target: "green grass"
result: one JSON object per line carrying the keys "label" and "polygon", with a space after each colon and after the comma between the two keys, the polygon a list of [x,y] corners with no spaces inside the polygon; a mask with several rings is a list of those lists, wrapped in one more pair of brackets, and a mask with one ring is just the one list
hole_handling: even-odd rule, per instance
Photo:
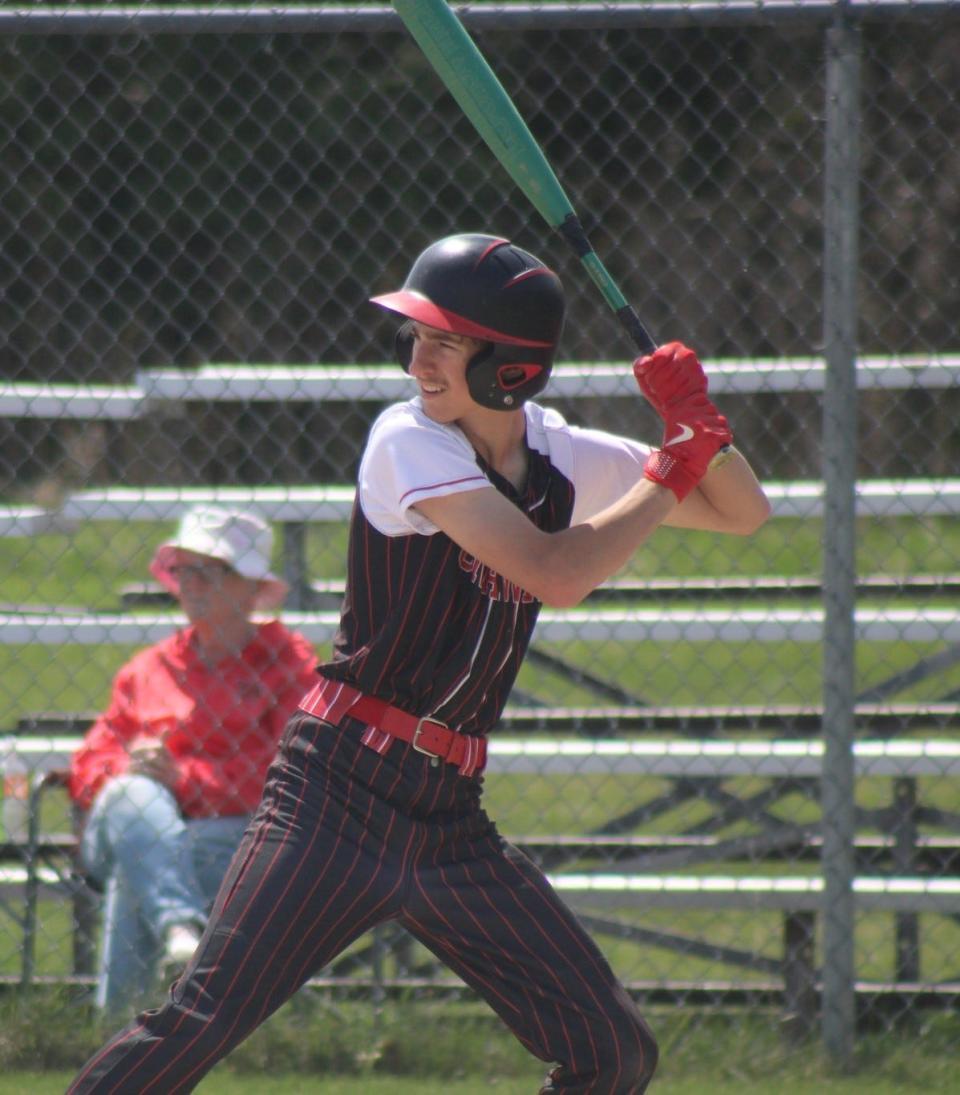
{"label": "green grass", "polygon": [[[471,1004],[390,1006],[376,1019],[368,1006],[315,1007],[293,1003],[264,1025],[213,1070],[196,1090],[202,1095],[320,1092],[330,1095],[473,1095],[492,1090],[515,1093],[536,1091],[547,1066],[530,1057],[494,1019]],[[661,1064],[651,1091],[661,1095],[887,1095],[911,1092],[960,1093],[960,1018],[944,1014],[922,1023],[904,1021],[889,1031],[861,1034],[851,1074],[839,1076],[815,1044],[790,1048],[781,1041],[777,1027],[764,1016],[655,1010],[649,1014],[661,1044]],[[0,1038],[0,1094],[37,1095],[63,1091],[73,1074],[104,1039],[76,1007],[65,1010],[62,1001],[59,1011],[40,1008],[32,1020],[5,1005]],[[38,1060],[48,1060],[50,1071],[36,1069]]]}
{"label": "green grass", "polygon": [[[539,1078],[521,1083],[513,1078],[481,1077],[473,1079],[432,1081],[426,1078],[368,1077],[361,1079],[338,1079],[334,1077],[270,1072],[266,1075],[245,1077],[234,1074],[211,1075],[195,1089],[198,1095],[361,1095],[486,1095],[490,1092],[534,1094]],[[649,1090],[649,1095],[805,1095],[907,1095],[913,1093],[952,1095],[960,1090],[960,1082],[946,1078],[947,1087],[928,1088],[922,1080],[887,1081],[871,1077],[827,1078],[794,1081],[788,1078],[769,1080],[719,1080],[708,1076],[686,1079],[656,1078]],[[23,1072],[0,1079],[0,1095],[62,1095],[74,1073],[49,1073]]]}

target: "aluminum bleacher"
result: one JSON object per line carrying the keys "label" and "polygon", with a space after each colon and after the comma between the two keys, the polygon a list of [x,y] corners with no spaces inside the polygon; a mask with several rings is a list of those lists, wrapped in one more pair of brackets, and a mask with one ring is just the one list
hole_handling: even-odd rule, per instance
{"label": "aluminum bleacher", "polygon": [[[823,880],[813,873],[820,838],[817,826],[779,825],[768,808],[784,795],[815,785],[824,772],[819,709],[655,708],[597,703],[585,709],[511,706],[491,744],[490,779],[610,777],[635,779],[639,795],[629,811],[600,830],[513,837],[548,868],[554,883],[596,930],[693,955],[705,944],[608,917],[611,910],[665,907],[768,910],[783,916],[783,955],[777,960],[710,943],[711,953],[734,966],[773,974],[783,991],[784,1011],[814,1022],[816,970],[811,941],[823,902]],[[937,732],[956,722],[960,704],[859,705],[858,724],[879,736],[856,741],[855,775],[891,780],[895,802],[870,815],[875,828],[858,836],[858,864],[868,869],[853,882],[856,907],[894,912],[905,923],[921,914],[960,916],[960,885],[955,878],[924,875],[933,855],[938,869],[954,861],[958,817],[917,804],[916,791],[922,781],[960,776],[960,745]],[[542,656],[542,645],[569,641],[820,643],[825,623],[817,578],[670,578],[653,580],[613,582],[578,609],[542,611],[531,657]],[[193,369],[147,369],[126,387],[0,384],[0,417],[124,420],[167,414],[188,402],[390,401],[410,394],[410,382],[397,367],[211,365]],[[284,530],[284,565],[298,595],[283,618],[317,644],[328,644],[338,624],[338,584],[325,583],[323,610],[311,598],[303,552],[306,526],[346,521],[354,501],[353,485],[133,486],[115,485],[78,489],[53,510],[17,505],[0,506],[0,536],[20,537],[72,531],[90,522],[171,522],[196,501],[252,506]],[[908,578],[861,576],[859,591],[885,599],[857,606],[856,633],[861,642],[960,645],[960,618],[941,598],[960,587],[955,575],[924,575]],[[10,610],[0,614],[0,644],[146,644],[167,635],[182,619],[153,605],[152,610],[107,612]],[[856,513],[863,518],[922,518],[960,514],[960,478],[863,479],[856,488]],[[822,358],[709,362],[710,390],[718,396],[823,391],[825,371]],[[960,384],[960,353],[931,357],[864,357],[857,365],[861,390],[943,390]],[[639,398],[626,363],[557,366],[548,395]],[[822,518],[825,486],[815,479],[765,483],[776,520]],[[40,718],[21,728],[21,748],[37,773],[61,767],[78,740],[75,733],[44,733]],[[717,831],[647,832],[644,825],[691,799],[714,806]],[[25,863],[0,863],[0,881],[10,890],[57,893],[64,883],[45,864],[31,875]],[[746,867],[781,854],[775,874],[761,876]],[[763,793],[731,791],[729,781],[765,781]],[[938,822],[938,836],[916,832],[915,819],[922,816]],[[748,827],[736,838],[718,834],[732,822]],[[910,964],[898,971],[898,983],[909,981]],[[896,825],[912,834],[908,848]],[[682,736],[649,739],[656,731]],[[739,728],[753,737],[731,738]]]}
{"label": "aluminum bleacher", "polygon": [[[165,403],[185,401],[381,401],[405,398],[411,385],[395,365],[273,365],[213,364],[189,369],[159,367],[140,370],[134,384],[112,385],[97,384],[77,385],[6,381],[0,384],[0,417],[125,420],[153,413]],[[823,357],[720,359],[705,363],[713,395],[771,392],[822,392],[826,367]],[[858,384],[863,390],[942,389],[956,385],[960,370],[960,353],[932,355],[864,356],[858,360]],[[638,396],[627,362],[594,363],[560,363],[552,371],[549,396]]]}

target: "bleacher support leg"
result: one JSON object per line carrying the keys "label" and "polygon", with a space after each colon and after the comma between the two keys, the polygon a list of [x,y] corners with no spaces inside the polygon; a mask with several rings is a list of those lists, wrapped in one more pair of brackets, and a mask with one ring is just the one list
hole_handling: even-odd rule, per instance
{"label": "bleacher support leg", "polygon": [[23,935],[21,963],[21,987],[25,989],[31,984],[35,970],[35,955],[38,911],[39,907],[39,854],[38,850],[39,838],[39,817],[41,782],[31,782],[29,804],[27,844],[24,849],[24,860],[26,868],[26,878],[23,921]]}
{"label": "bleacher support leg", "polygon": [[96,969],[97,933],[99,901],[83,887],[74,895],[73,904],[74,927],[72,945],[73,972],[82,976],[94,975]]}
{"label": "bleacher support leg", "polygon": [[816,1033],[818,1026],[819,996],[816,982],[815,947],[816,913],[808,912],[787,912],[784,917],[784,1009],[782,1019],[782,1027],[786,1040],[792,1045],[803,1043]]}
{"label": "bleacher support leg", "polygon": [[283,535],[282,540],[282,564],[283,576],[290,586],[290,590],[286,603],[287,607],[296,611],[304,611],[310,608],[310,593],[306,561],[306,522],[287,521],[282,524]]}
{"label": "bleacher support leg", "polygon": [[[916,844],[917,834],[916,815],[917,803],[915,778],[901,777],[894,781],[894,835],[893,857],[894,871],[900,876],[914,876],[919,872],[916,863]],[[895,955],[896,975],[897,981],[914,982],[920,979],[919,926],[917,913],[896,913],[895,926]]]}

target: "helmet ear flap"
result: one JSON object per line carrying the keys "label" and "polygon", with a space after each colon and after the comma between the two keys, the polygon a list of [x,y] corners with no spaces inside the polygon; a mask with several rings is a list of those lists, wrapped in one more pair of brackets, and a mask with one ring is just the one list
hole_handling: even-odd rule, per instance
{"label": "helmet ear flap", "polygon": [[546,386],[552,361],[552,350],[534,350],[524,349],[519,352],[517,347],[500,345],[489,342],[468,362],[466,377],[468,388],[474,401],[482,406],[497,410],[509,410],[517,408],[528,399],[539,393]]}
{"label": "helmet ear flap", "polygon": [[409,373],[410,366],[413,354],[413,324],[412,320],[406,320],[397,331],[394,338],[395,352],[398,361],[405,372]]}

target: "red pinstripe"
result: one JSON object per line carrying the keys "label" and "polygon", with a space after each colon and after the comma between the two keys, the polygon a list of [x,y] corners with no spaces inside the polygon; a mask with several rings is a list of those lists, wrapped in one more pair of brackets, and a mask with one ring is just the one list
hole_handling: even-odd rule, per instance
{"label": "red pinstripe", "polygon": [[[510,888],[505,896],[515,904],[510,916],[519,918],[521,907],[527,914],[528,918],[533,920],[540,936],[553,952],[555,962],[566,962],[568,951],[559,945],[555,935],[544,932],[543,927],[546,916],[553,914],[553,924],[562,928],[568,942],[579,950],[592,966],[594,975],[602,982],[610,977],[606,964],[597,962],[593,946],[582,932],[573,932],[566,927],[564,919],[557,919],[555,913],[559,900],[553,893],[544,879],[541,883],[543,889],[537,893],[543,899],[544,907],[539,917],[531,917],[529,907],[525,902],[522,906],[517,895],[519,891],[513,888],[516,883],[509,883]],[[579,978],[583,991],[595,1004],[601,1013],[605,1010],[597,995],[595,984],[585,978]],[[593,1068],[597,1068],[600,1062],[595,1042],[591,1038],[590,1043]],[[518,880],[529,881],[528,876],[516,871]],[[510,868],[515,866],[510,860],[505,861]],[[622,1072],[622,1065],[618,1055],[618,1068]],[[576,1064],[576,1057],[571,1057],[571,1065]],[[550,901],[545,899],[548,893],[554,898]],[[617,1039],[613,1038],[613,1044],[617,1046]],[[500,911],[499,915],[503,918],[504,912]],[[570,992],[568,983],[565,991]]]}
{"label": "red pinstripe", "polygon": [[489,481],[485,476],[479,474],[454,480],[440,480],[434,483],[421,485],[414,489],[409,490],[400,496],[399,503],[401,507],[411,504],[408,500],[411,495],[418,494],[435,495],[441,492],[443,488],[475,482],[481,487],[489,487]]}
{"label": "red pinstripe", "polygon": [[[479,866],[490,871],[489,877],[501,886],[501,900],[513,902],[511,909],[499,908],[490,901],[487,888],[472,876],[468,867],[464,868],[465,876],[477,885],[477,892],[486,906],[491,918],[497,920],[515,942],[517,952],[524,954],[542,969],[544,980],[553,983],[559,997],[565,997],[570,990],[559,970],[571,973],[567,953],[543,927],[546,921],[554,928],[563,927],[565,922],[556,916],[557,901],[543,901],[537,915],[533,914],[529,902],[530,877],[515,870],[509,860],[497,859],[497,865],[502,874],[493,873],[491,861],[481,860]],[[463,946],[453,953],[469,954],[476,950],[469,937],[455,929],[452,921],[441,913],[425,891],[420,891],[439,919],[445,924],[452,935],[459,937]],[[531,931],[540,938],[552,955],[552,964],[544,964],[529,943]],[[592,985],[580,977],[583,989],[602,1014],[603,1009]],[[489,983],[484,995],[506,1003],[510,1002],[501,990]],[[445,896],[453,895],[463,913],[468,914],[469,910],[457,896],[458,891],[447,883],[442,891]],[[583,952],[584,940],[575,933],[565,932],[567,940]],[[489,930],[471,915],[481,935],[495,946]],[[595,1045],[591,1040],[592,1062],[595,1069],[599,1063]],[[606,981],[608,975],[604,968],[594,967],[594,974]],[[483,980],[471,965],[467,965],[472,981]],[[520,891],[527,900],[521,904],[518,897]],[[515,877],[508,880],[507,874],[512,868]],[[527,929],[522,935],[518,928],[519,923]],[[542,997],[544,986],[542,982],[537,988]],[[571,1055],[570,1064],[576,1065],[576,1057]],[[443,868],[439,868],[440,877],[446,877]],[[540,889],[534,891],[537,896],[544,897]]]}
{"label": "red pinstripe", "polygon": [[[123,1049],[126,1044],[135,1040],[138,1034],[146,1029],[138,1020],[132,1027],[109,1042],[91,1057],[69,1087],[66,1095],[71,1095],[75,1092],[80,1090],[79,1085],[93,1072],[95,1068],[111,1054]],[[107,1095],[118,1089],[114,1087],[107,1090]]]}
{"label": "red pinstripe", "polygon": [[508,626],[506,619],[501,619],[496,634],[487,646],[488,654],[487,659],[478,665],[474,665],[466,687],[461,693],[458,707],[448,715],[452,722],[457,712],[473,711],[477,707],[476,699],[478,692],[482,693],[491,677],[492,663],[495,656],[501,661],[505,636],[509,645],[513,645],[515,628]]}
{"label": "red pinstripe", "polygon": [[[373,883],[378,872],[370,872],[366,886],[357,892],[352,902],[339,918],[330,922],[312,950],[314,954],[332,937],[336,935],[349,912],[362,904]],[[328,911],[339,894],[347,890],[352,881],[362,850],[358,847],[349,871],[341,877],[327,901],[317,912],[314,918],[314,924],[324,923]],[[389,895],[376,904],[372,905],[365,916],[354,920],[344,937],[357,937],[380,919],[380,910],[388,903]],[[326,879],[333,862],[329,860],[327,870],[317,876],[307,892],[308,898],[314,895]],[[283,965],[277,970],[270,968],[271,975],[282,975],[300,951],[299,947],[294,949]],[[257,991],[268,971],[269,966],[265,963],[253,986],[252,999],[256,998]],[[294,930],[301,927],[297,921],[291,918],[279,941],[284,942]],[[256,1015],[255,1025],[259,1025],[270,1009],[268,996]],[[382,865],[388,845],[383,843],[378,867]],[[305,945],[310,933],[302,933],[301,946]],[[344,818],[338,831],[338,836],[342,837]],[[309,860],[303,857],[304,870]],[[308,977],[312,967],[307,970]],[[335,949],[342,949],[339,944]],[[366,820],[370,820],[368,812]]]}
{"label": "red pinstripe", "polygon": [[[410,598],[404,606],[395,638],[384,665],[384,672],[394,661],[394,657],[403,644],[419,642],[430,625],[429,617],[421,611],[417,602]],[[421,559],[413,580],[415,588],[423,588],[426,601],[432,602],[437,599],[441,572],[445,564],[454,553],[454,545],[451,543],[447,551],[440,561],[440,567],[432,567],[426,557]],[[453,606],[447,604],[440,621],[444,624],[449,618]],[[381,688],[385,680],[382,673],[377,680],[377,688]]]}
{"label": "red pinstripe", "polygon": [[[333,932],[347,917],[354,908],[363,903],[363,899],[370,890],[375,880],[380,874],[389,846],[388,840],[383,840],[381,844],[381,850],[376,869],[370,871],[367,883],[354,900],[324,934],[317,939],[305,963],[305,967],[310,973],[317,968],[317,956],[327,942]],[[380,913],[382,908],[400,887],[399,883],[358,922],[370,925],[381,922],[384,918]],[[412,855],[412,838],[407,840],[400,858],[401,864],[397,875],[402,879]],[[328,901],[316,918],[322,920],[332,901]],[[337,890],[344,890],[351,879],[352,875],[345,878]],[[338,942],[329,949],[339,952],[344,945]],[[359,921],[353,921],[348,934],[355,937],[353,926]],[[303,939],[304,945],[312,938],[308,933]],[[394,828],[395,820],[391,820],[388,832]],[[358,848],[355,864],[362,849]],[[313,888],[317,888],[318,882]]]}

